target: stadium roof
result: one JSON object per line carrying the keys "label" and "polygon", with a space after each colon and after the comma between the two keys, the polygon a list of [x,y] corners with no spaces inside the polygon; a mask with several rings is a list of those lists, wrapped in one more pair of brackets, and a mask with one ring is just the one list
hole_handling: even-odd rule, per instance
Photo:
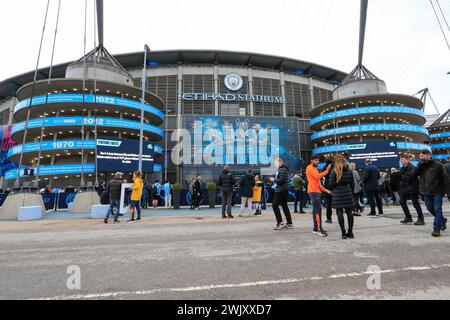
{"label": "stadium roof", "polygon": [[[339,83],[348,75],[344,72],[312,63],[295,59],[262,54],[252,53],[211,50],[170,50],[168,51],[155,51],[150,53],[148,59],[152,66],[176,65],[180,63],[189,64],[208,64],[250,66],[268,69],[281,69],[285,71],[314,77],[332,82]],[[11,96],[15,96],[16,91],[22,86],[33,81],[34,70],[5,80],[0,83],[0,101]],[[126,69],[141,68],[143,60],[143,52],[135,52],[124,54],[114,55],[114,58]],[[68,65],[75,61],[72,61],[53,66],[52,75],[55,78],[63,78]],[[37,80],[48,79],[49,67],[38,69]]]}
{"label": "stadium roof", "polygon": [[447,111],[442,115],[433,123],[430,126],[430,128],[433,128],[438,127],[442,125],[446,125],[450,124],[450,109]]}

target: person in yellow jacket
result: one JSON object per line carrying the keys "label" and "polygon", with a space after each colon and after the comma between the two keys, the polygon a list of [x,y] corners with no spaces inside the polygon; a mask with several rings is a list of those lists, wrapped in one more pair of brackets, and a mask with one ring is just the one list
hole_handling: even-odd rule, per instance
{"label": "person in yellow jacket", "polygon": [[255,214],[253,215],[261,215],[262,213],[262,206],[264,190],[264,184],[261,180],[259,175],[255,175],[255,185],[253,188],[253,205],[256,210]]}
{"label": "person in yellow jacket", "polygon": [[135,211],[137,211],[137,221],[141,220],[141,211],[140,204],[142,196],[143,186],[144,186],[143,181],[141,177],[142,175],[140,171],[136,171],[133,175],[133,181],[131,197],[130,212],[131,217],[128,223],[133,223],[135,222],[134,215]]}

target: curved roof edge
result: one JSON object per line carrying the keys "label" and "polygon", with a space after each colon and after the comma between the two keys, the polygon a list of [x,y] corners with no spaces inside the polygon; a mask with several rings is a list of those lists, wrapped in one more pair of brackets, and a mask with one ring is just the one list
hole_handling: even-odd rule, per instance
{"label": "curved roof edge", "polygon": [[[280,69],[285,71],[314,77],[328,81],[340,82],[348,75],[344,72],[314,63],[290,58],[257,53],[238,52],[219,50],[166,50],[162,51],[154,51],[149,54],[148,60],[160,66],[166,65],[187,64],[210,64],[251,66],[269,69]],[[22,86],[33,81],[34,71],[30,71],[10,78],[0,82],[0,101],[10,96],[14,96],[16,91]],[[116,60],[126,69],[141,68],[143,61],[143,52],[128,53],[113,55]],[[52,78],[63,78],[68,65],[76,61],[76,60],[52,66]],[[37,80],[48,79],[49,67],[38,69]]]}
{"label": "curved roof edge", "polygon": [[433,128],[438,127],[442,125],[450,125],[450,109],[443,114],[444,115],[439,116],[437,120],[432,123],[429,127],[429,128]]}

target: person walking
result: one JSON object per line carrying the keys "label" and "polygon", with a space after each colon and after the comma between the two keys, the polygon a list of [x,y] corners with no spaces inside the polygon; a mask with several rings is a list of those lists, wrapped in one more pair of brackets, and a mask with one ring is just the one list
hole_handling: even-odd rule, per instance
{"label": "person walking", "polygon": [[[144,184],[142,179],[142,175],[140,171],[136,171],[133,175],[133,181],[131,197],[130,204],[130,219],[127,223],[134,223],[141,220],[141,209],[140,205],[143,191]],[[134,217],[135,212],[137,212],[137,219],[135,220]]]}
{"label": "person walking", "polygon": [[[348,167],[346,160],[343,155],[336,155],[334,161],[334,167],[330,175],[329,186],[333,193],[332,201],[333,209],[335,207],[342,234],[342,239],[354,238],[353,229],[354,220],[352,210],[354,204],[353,200],[354,180],[353,174]],[[346,231],[344,217],[344,210],[346,214],[348,222],[348,231]]]}
{"label": "person walking", "polygon": [[361,216],[361,214],[360,214],[363,210],[362,206],[361,206],[359,201],[361,190],[362,192],[362,179],[360,175],[356,169],[356,164],[352,162],[353,163],[350,163],[348,167],[349,169],[352,173],[353,177],[353,216]]}
{"label": "person walking", "polygon": [[431,151],[427,149],[421,151],[420,156],[420,161],[418,167],[411,173],[420,178],[420,191],[424,198],[426,208],[434,217],[432,237],[441,237],[441,232],[446,230],[447,219],[443,216],[442,207],[442,200],[445,193],[449,194],[449,177],[442,164],[435,160],[431,159]]}
{"label": "person walking", "polygon": [[411,163],[408,155],[401,154],[400,159],[402,164],[402,168],[399,172],[399,177],[400,181],[399,185],[400,195],[400,204],[405,215],[405,217],[400,223],[405,224],[413,223],[413,219],[409,210],[407,203],[408,200],[411,200],[416,211],[418,216],[418,220],[413,224],[418,225],[425,225],[423,212],[420,203],[419,204],[420,182],[418,176],[412,174],[417,168]]}
{"label": "person walking", "polygon": [[194,183],[194,189],[193,187],[194,195],[194,208],[195,210],[199,210],[201,199],[202,201],[202,190],[201,175],[198,175]]}
{"label": "person walking", "polygon": [[172,186],[169,181],[166,181],[164,185],[163,186],[164,190],[165,204],[165,208],[167,209],[171,207],[172,197]]}
{"label": "person walking", "polygon": [[221,189],[222,209],[222,219],[230,218],[231,219],[235,217],[232,214],[232,205],[233,189],[236,182],[233,174],[230,170],[228,166],[225,166],[222,173],[219,177],[218,185]]}
{"label": "person walking", "polygon": [[[274,198],[272,204],[273,210],[276,220],[276,225],[273,230],[294,229],[291,216],[288,205],[288,194],[290,186],[290,182],[288,174],[288,169],[281,158],[277,158],[275,161],[275,167],[278,169],[274,176],[268,179],[273,183],[271,187],[274,191]],[[283,223],[283,221],[280,210],[280,206],[282,207],[286,220],[286,224]]]}
{"label": "person walking", "polygon": [[255,177],[253,174],[251,169],[249,169],[246,175],[242,178],[240,182],[241,192],[241,208],[240,212],[239,217],[245,217],[246,215],[251,218],[252,203],[253,193],[253,189],[255,185]]}
{"label": "person walking", "polygon": [[324,172],[319,173],[317,168],[320,162],[319,157],[320,156],[314,155],[311,158],[311,162],[308,166],[306,170],[306,175],[308,183],[308,187],[307,191],[312,205],[313,226],[314,224],[313,234],[323,237],[327,237],[327,232],[323,229],[322,224],[322,211],[321,196],[321,192],[325,192],[329,194],[332,192],[322,186],[320,180],[324,177],[330,172],[331,168],[331,163]]}
{"label": "person walking", "polygon": [[192,211],[195,207],[194,206],[195,203],[194,198],[194,191],[195,183],[196,179],[194,177],[189,185],[189,188],[188,188],[190,196],[191,196],[190,208]]}
{"label": "person walking", "polygon": [[[306,213],[303,210],[303,200],[302,198],[305,181],[302,179],[300,171],[294,175],[293,180],[294,192],[295,196],[294,209],[294,213],[298,213],[302,214]],[[300,211],[297,210],[299,205],[299,207]]]}
{"label": "person walking", "polygon": [[255,185],[253,188],[253,197],[252,195],[253,205],[256,212],[254,214],[255,216],[262,215],[262,206],[264,194],[264,184],[261,179],[260,175],[256,175],[255,178]]}
{"label": "person walking", "polygon": [[379,215],[383,215],[383,211],[382,200],[380,196],[379,189],[380,172],[376,166],[371,163],[373,162],[369,159],[365,160],[366,168],[364,175],[364,185],[369,205],[370,203],[371,210],[368,216],[376,216],[375,203],[377,207]]}
{"label": "person walking", "polygon": [[400,199],[401,199],[399,191],[400,191],[401,176],[400,171],[396,168],[391,168],[390,185],[391,190],[392,192],[392,196],[393,204],[396,205],[400,205]]}
{"label": "person walking", "polygon": [[106,225],[109,219],[115,208],[114,219],[115,224],[120,222],[118,219],[120,211],[120,201],[121,193],[122,179],[123,173],[117,172],[114,177],[107,185],[107,191],[109,195],[110,203],[104,222]]}

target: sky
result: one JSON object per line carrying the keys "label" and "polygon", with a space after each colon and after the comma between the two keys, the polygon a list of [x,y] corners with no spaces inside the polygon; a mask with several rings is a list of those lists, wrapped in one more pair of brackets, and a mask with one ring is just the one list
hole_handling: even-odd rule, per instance
{"label": "sky", "polygon": [[[359,28],[359,0],[143,0],[104,0],[105,46],[111,54],[141,51],[146,42],[152,50],[187,49],[212,49],[251,52],[277,55],[316,63],[349,73],[357,64]],[[390,93],[414,94],[427,87],[440,112],[445,112],[450,106],[450,51],[445,41],[429,0],[369,0],[369,4],[363,64],[386,83]],[[47,0],[17,0],[13,1],[0,1],[0,26],[2,42],[0,65],[0,81],[34,69],[36,65],[43,25]],[[85,0],[62,0],[54,56],[54,64],[75,60],[84,55]],[[51,0],[39,67],[50,66],[59,0]],[[94,0],[87,0],[87,17],[86,50],[90,51],[95,45]],[[450,24],[450,0],[439,0],[445,16]],[[426,114],[436,113],[432,104],[427,102]],[[450,42],[450,31],[441,18],[447,38]]]}

